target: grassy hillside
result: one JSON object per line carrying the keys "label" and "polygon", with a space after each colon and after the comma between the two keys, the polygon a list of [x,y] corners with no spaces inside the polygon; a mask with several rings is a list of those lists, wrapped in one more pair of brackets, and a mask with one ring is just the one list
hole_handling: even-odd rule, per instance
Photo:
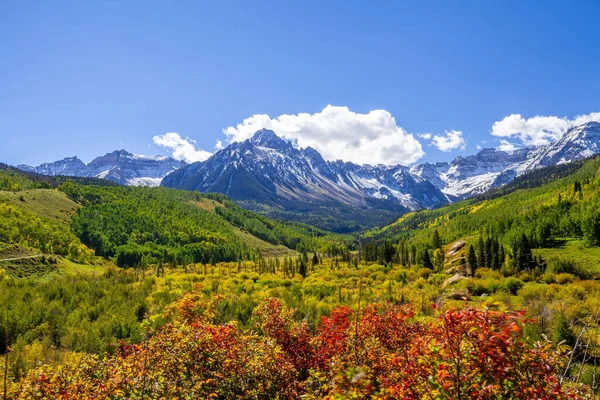
{"label": "grassy hillside", "polygon": [[71,218],[81,206],[70,199],[62,192],[52,189],[34,189],[32,190],[25,190],[16,192],[0,191],[0,202],[7,202],[23,211],[30,212],[49,219],[68,224]]}

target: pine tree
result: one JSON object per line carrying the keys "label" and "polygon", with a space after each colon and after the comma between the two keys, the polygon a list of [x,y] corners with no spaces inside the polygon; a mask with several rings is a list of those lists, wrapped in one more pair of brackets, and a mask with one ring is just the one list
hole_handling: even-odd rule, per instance
{"label": "pine tree", "polygon": [[319,264],[319,259],[316,252],[313,255],[312,261],[312,265],[314,266]]}
{"label": "pine tree", "polygon": [[468,252],[467,261],[471,271],[471,275],[473,276],[474,275],[477,268],[477,258],[476,256],[474,247],[471,245],[469,245]]}
{"label": "pine tree", "polygon": [[428,249],[425,249],[423,256],[423,267],[425,268],[434,269],[434,267],[432,263],[430,258]]}
{"label": "pine tree", "polygon": [[308,256],[306,252],[307,251],[303,251],[301,255],[302,259],[305,263],[308,263]]}
{"label": "pine tree", "polygon": [[480,268],[485,267],[485,253],[484,242],[481,236],[480,236],[478,240],[476,252],[477,256],[477,267]]}
{"label": "pine tree", "polygon": [[582,187],[581,188],[581,183],[579,181],[575,181],[574,184],[574,193],[579,193],[577,192],[581,193]]}
{"label": "pine tree", "polygon": [[383,255],[383,261],[387,263],[389,263],[393,261],[396,251],[395,247],[393,245],[390,241],[386,240],[384,243],[382,251]]}
{"label": "pine tree", "polygon": [[442,247],[442,240],[437,229],[435,229],[433,235],[432,241],[433,247],[434,249],[438,249]]}
{"label": "pine tree", "polygon": [[489,238],[485,241],[485,267],[489,268],[493,268],[493,257],[492,244],[492,240],[493,239]]}
{"label": "pine tree", "polygon": [[303,257],[302,259],[301,257],[299,264],[299,272],[300,274],[304,279],[307,275],[307,264]]}
{"label": "pine tree", "polygon": [[533,265],[533,259],[530,242],[527,237],[523,232],[517,241],[514,246],[513,255],[516,265],[520,270],[525,269],[530,269]]}
{"label": "pine tree", "polygon": [[499,269],[501,265],[501,261],[499,249],[499,243],[497,239],[493,239],[492,242],[491,248],[492,256],[492,262],[491,267],[494,269]]}

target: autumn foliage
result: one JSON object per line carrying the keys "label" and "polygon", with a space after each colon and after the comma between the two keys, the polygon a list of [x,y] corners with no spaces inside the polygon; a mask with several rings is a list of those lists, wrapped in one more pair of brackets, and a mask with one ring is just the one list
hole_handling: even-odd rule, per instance
{"label": "autumn foliage", "polygon": [[347,307],[334,308],[330,316],[322,317],[319,327],[313,332],[292,309],[286,309],[277,298],[266,299],[253,313],[254,328],[249,331],[240,330],[236,323],[218,324],[214,323],[217,298],[207,302],[202,296],[188,295],[171,310],[171,322],[139,345],[123,346],[116,355],[101,358],[90,356],[60,367],[42,367],[30,372],[13,398],[33,399],[144,398],[149,399],[170,398],[221,398],[272,399],[319,398],[336,399],[359,398],[395,399],[548,399],[581,398],[573,389],[561,386],[560,375],[565,357],[560,349],[544,342],[529,346],[522,338],[523,315],[468,308],[436,312],[438,316],[419,320],[409,306],[387,304],[369,305],[358,314]]}

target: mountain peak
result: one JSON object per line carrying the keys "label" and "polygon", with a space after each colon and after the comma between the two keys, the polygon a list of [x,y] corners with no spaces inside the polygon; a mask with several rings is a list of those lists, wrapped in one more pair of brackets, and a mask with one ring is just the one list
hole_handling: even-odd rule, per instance
{"label": "mountain peak", "polygon": [[587,128],[591,128],[596,129],[600,128],[600,122],[596,121],[590,121],[582,125],[585,126]]}
{"label": "mountain peak", "polygon": [[591,121],[575,126],[571,128],[564,134],[562,138],[554,143],[559,144],[562,142],[566,142],[576,140],[585,140],[586,138],[590,139],[590,135],[595,138],[591,140],[595,141],[600,131],[600,123],[595,121]]}
{"label": "mountain peak", "polygon": [[61,161],[70,162],[82,162],[77,156],[74,156],[70,157],[66,157]]}
{"label": "mountain peak", "polygon": [[254,134],[251,139],[249,139],[251,143],[257,146],[275,149],[281,149],[286,148],[292,145],[278,136],[274,131],[266,129],[261,129]]}
{"label": "mountain peak", "polygon": [[120,149],[122,150],[116,150],[111,153],[106,154],[116,154],[120,156],[132,156],[133,154],[124,149]]}

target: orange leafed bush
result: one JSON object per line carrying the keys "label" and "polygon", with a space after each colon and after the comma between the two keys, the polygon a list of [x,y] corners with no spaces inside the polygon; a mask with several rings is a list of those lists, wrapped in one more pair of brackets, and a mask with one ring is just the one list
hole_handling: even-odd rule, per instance
{"label": "orange leafed bush", "polygon": [[411,307],[388,304],[369,305],[358,316],[347,307],[335,308],[329,317],[323,317],[316,331],[312,333],[307,324],[294,319],[294,310],[287,309],[276,299],[268,299],[256,308],[253,315],[255,329],[245,333],[235,323],[215,324],[213,307],[200,296],[186,296],[172,311],[174,320],[140,345],[123,346],[118,354],[101,358],[90,356],[77,363],[55,368],[41,367],[31,372],[20,384],[20,390],[12,397],[28,399],[148,398],[212,398],[273,399],[320,398],[335,399],[358,398],[393,399],[549,399],[581,398],[574,389],[561,386],[559,376],[566,355],[549,344],[528,345],[521,337],[522,314],[496,312],[472,308],[445,311],[427,321],[418,321]]}

